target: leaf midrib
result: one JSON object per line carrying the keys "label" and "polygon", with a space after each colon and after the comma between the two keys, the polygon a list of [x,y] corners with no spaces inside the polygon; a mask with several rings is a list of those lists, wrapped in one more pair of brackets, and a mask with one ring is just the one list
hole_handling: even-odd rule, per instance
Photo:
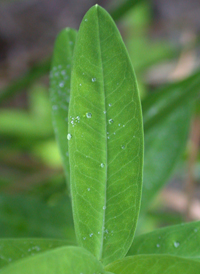
{"label": "leaf midrib", "polygon": [[107,160],[108,156],[107,151],[107,134],[106,136],[107,128],[107,118],[106,103],[105,88],[104,75],[104,71],[102,59],[101,38],[100,40],[99,20],[98,7],[99,6],[96,6],[97,16],[98,37],[99,41],[99,48],[101,65],[103,89],[104,91],[104,110],[106,111],[105,116],[105,144],[106,154],[105,171],[106,175],[105,182],[105,191],[104,200],[105,198],[104,204],[105,210],[104,210],[102,226],[102,231],[101,235],[102,235],[101,239],[101,243],[99,256],[99,260],[103,259],[102,258],[103,252],[104,233],[105,223],[106,205],[107,187]]}

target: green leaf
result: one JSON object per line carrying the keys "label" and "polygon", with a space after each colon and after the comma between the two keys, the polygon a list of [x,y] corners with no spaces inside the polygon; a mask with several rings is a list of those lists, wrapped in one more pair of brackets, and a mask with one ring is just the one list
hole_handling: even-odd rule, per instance
{"label": "green leaf", "polygon": [[50,82],[51,86],[50,91],[52,106],[52,113],[54,130],[56,135],[57,142],[58,142],[61,154],[67,181],[69,184],[69,166],[68,143],[67,137],[68,131],[68,111],[70,92],[70,87],[71,71],[73,52],[77,33],[74,29],[66,28],[60,32],[56,40],[50,76],[51,81]]}
{"label": "green leaf", "polygon": [[163,88],[161,88],[154,93],[145,100],[143,102],[143,113],[144,127],[146,132],[174,110],[184,105],[185,103],[193,101],[199,93],[200,85],[200,70],[194,73],[194,74],[183,80],[169,85]]}
{"label": "green leaf", "polygon": [[191,260],[179,257],[167,255],[139,255],[135,256],[127,257],[121,260],[115,262],[107,266],[106,269],[107,271],[111,271],[116,274],[153,274],[199,274],[200,262],[198,262]]}
{"label": "green leaf", "polygon": [[172,173],[185,148],[189,131],[192,112],[192,105],[194,100],[199,92],[200,84],[200,70],[193,74],[193,75],[182,81],[177,82],[160,89],[156,92],[146,98],[143,103],[143,113],[145,137],[144,173],[144,179],[141,211],[144,212],[152,199],[165,183]]}
{"label": "green leaf", "polygon": [[96,273],[97,274],[104,274],[105,272],[100,262],[91,254],[83,248],[70,246],[68,247],[62,247],[33,256],[16,262],[6,267],[1,270],[1,274],[22,274],[33,273],[42,274],[46,273],[51,274],[78,274],[83,273],[92,274]]}
{"label": "green leaf", "polygon": [[143,0],[123,0],[119,1],[116,2],[118,2],[116,7],[112,9],[110,13],[113,19],[114,20],[116,21],[121,19],[124,15],[137,5],[143,2]]}
{"label": "green leaf", "polygon": [[44,239],[35,239],[26,238],[22,239],[0,239],[0,268],[7,265],[12,263],[17,260],[19,260],[26,257],[35,255],[42,252],[62,246],[72,244],[71,242],[66,240]]}
{"label": "green leaf", "polygon": [[[149,204],[157,193],[164,185],[169,178],[172,173],[184,150],[186,146],[189,131],[190,127],[190,123],[192,114],[192,108],[190,103],[185,103],[182,105],[175,109],[170,113],[169,113],[150,129],[145,133],[145,142],[144,165],[144,174],[143,187],[141,208],[141,212],[145,212],[147,209]],[[156,101],[154,105],[156,111]]]}
{"label": "green leaf", "polygon": [[142,180],[143,152],[143,137],[141,109],[136,80],[128,55],[121,37],[112,19],[104,9],[96,5],[89,10],[82,21],[78,35],[74,53],[74,64],[72,72],[71,95],[69,113],[69,132],[68,136],[69,142],[72,201],[76,233],[79,244],[87,249],[105,264],[124,256],[132,242],[138,217],[140,203]]}
{"label": "green leaf", "polygon": [[174,255],[193,258],[200,258],[200,250],[199,246],[200,240],[200,221],[194,222],[173,226],[168,227],[159,229],[147,234],[141,235],[135,238],[129,251],[127,255],[150,254],[165,254]]}

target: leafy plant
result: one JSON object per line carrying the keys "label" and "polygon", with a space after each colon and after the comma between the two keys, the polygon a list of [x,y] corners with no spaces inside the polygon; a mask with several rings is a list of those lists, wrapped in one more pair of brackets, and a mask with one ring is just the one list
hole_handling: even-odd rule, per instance
{"label": "leafy plant", "polygon": [[[0,241],[1,274],[46,273],[52,274],[59,273],[87,274],[102,273],[128,274],[157,273],[199,273],[200,265],[199,259],[200,221],[161,229],[134,238],[140,207],[142,184],[143,154],[143,131],[142,116],[139,95],[135,76],[125,47],[121,37],[112,19],[104,9],[96,5],[87,12],[81,24],[78,34],[72,29],[65,29],[59,35],[56,42],[51,73],[51,94],[54,128],[61,152],[67,180],[71,194],[75,229],[78,247],[74,242],[63,240],[41,239],[5,239]],[[145,140],[149,152],[145,152],[146,158],[145,185],[143,197],[145,209],[149,200],[147,189],[151,189],[151,198],[163,183],[175,164],[170,162],[181,154],[188,130],[192,100],[199,90],[198,73],[182,84],[183,93],[178,92],[181,85],[170,86],[166,89],[146,99],[143,105]],[[157,155],[162,149],[160,142],[156,150],[150,149],[155,137],[155,133],[159,131],[161,140],[168,138],[177,123],[179,123],[175,145],[179,144],[178,148],[169,158],[168,162],[163,161],[159,162],[159,166],[152,164],[160,159]],[[155,177],[156,184],[147,182],[151,175]],[[157,172],[156,167],[163,170],[166,163],[164,172]],[[192,85],[193,89],[192,96],[188,94]],[[188,122],[181,122],[184,116]],[[169,142],[167,146],[170,152],[171,147]]]}

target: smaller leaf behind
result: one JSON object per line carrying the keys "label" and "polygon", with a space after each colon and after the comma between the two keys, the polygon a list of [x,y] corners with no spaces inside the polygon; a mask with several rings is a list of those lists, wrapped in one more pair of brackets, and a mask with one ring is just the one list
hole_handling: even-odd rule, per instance
{"label": "smaller leaf behind", "polygon": [[199,249],[200,241],[200,221],[194,222],[163,228],[153,231],[153,232],[141,235],[135,238],[129,251],[127,255],[152,254],[166,254],[179,256],[191,258],[195,259],[200,257],[200,247]]}
{"label": "smaller leaf behind", "polygon": [[65,173],[68,185],[69,185],[69,167],[68,142],[67,138],[68,130],[68,109],[70,97],[70,86],[71,72],[73,52],[77,33],[74,29],[67,28],[62,30],[58,36],[55,43],[54,51],[51,69],[50,78],[50,94],[52,106],[52,110],[53,124],[56,137],[60,150]]}

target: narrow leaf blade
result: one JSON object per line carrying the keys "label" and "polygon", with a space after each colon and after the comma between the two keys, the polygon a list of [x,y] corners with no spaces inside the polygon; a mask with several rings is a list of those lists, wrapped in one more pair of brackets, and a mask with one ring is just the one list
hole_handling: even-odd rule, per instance
{"label": "narrow leaf blade", "polygon": [[76,233],[79,244],[90,251],[105,264],[124,256],[128,250],[133,238],[138,216],[140,203],[142,180],[143,150],[143,137],[141,109],[136,81],[128,55],[120,35],[113,21],[106,11],[98,6],[94,6],[86,14],[81,24],[74,53],[74,67],[73,65],[69,117],[69,142],[72,200]]}
{"label": "narrow leaf blade", "polygon": [[[144,165],[144,176],[142,198],[141,208],[141,212],[144,213],[147,209],[150,203],[157,193],[165,184],[171,175],[175,168],[177,163],[182,155],[186,145],[190,127],[190,123],[192,115],[192,105],[189,101],[189,103],[185,103],[172,111],[165,116],[145,133],[145,142]],[[155,109],[156,109],[156,104],[154,105]]]}
{"label": "narrow leaf blade", "polygon": [[96,273],[97,274],[104,274],[105,272],[100,262],[93,256],[89,252],[82,248],[78,247],[68,246],[70,247],[62,247],[33,256],[16,262],[2,269],[1,272],[3,274],[22,274],[33,273],[42,274],[46,273],[51,274],[78,274],[83,273],[92,274]]}
{"label": "narrow leaf blade", "polygon": [[196,222],[193,222],[164,228],[158,229],[150,233],[145,234],[139,236],[135,238],[129,251],[127,255],[151,254],[165,254],[181,256],[191,258],[200,258],[200,250],[199,246],[200,242],[200,221]]}
{"label": "narrow leaf blade", "polygon": [[200,88],[200,72],[198,71],[186,79],[175,83],[170,84],[165,87],[158,90],[143,101],[143,113],[145,137],[144,173],[143,193],[142,197],[141,210],[144,213],[152,199],[163,186],[171,175],[185,148],[190,128],[190,122],[192,117],[194,100],[199,92]]}
{"label": "narrow leaf blade", "polygon": [[115,262],[107,266],[105,270],[110,271],[116,274],[142,274],[146,273],[151,274],[161,274],[159,273],[166,274],[188,274],[190,273],[195,274],[199,274],[200,262],[198,262],[191,260],[179,257],[167,255],[139,255],[135,256],[127,257],[121,260]]}
{"label": "narrow leaf blade", "polygon": [[52,107],[52,112],[53,124],[56,137],[60,150],[63,164],[67,181],[69,184],[69,162],[67,132],[68,134],[68,110],[70,94],[70,86],[71,72],[73,52],[77,33],[74,29],[67,28],[62,30],[56,39],[53,57],[51,70],[50,77],[50,92]]}

